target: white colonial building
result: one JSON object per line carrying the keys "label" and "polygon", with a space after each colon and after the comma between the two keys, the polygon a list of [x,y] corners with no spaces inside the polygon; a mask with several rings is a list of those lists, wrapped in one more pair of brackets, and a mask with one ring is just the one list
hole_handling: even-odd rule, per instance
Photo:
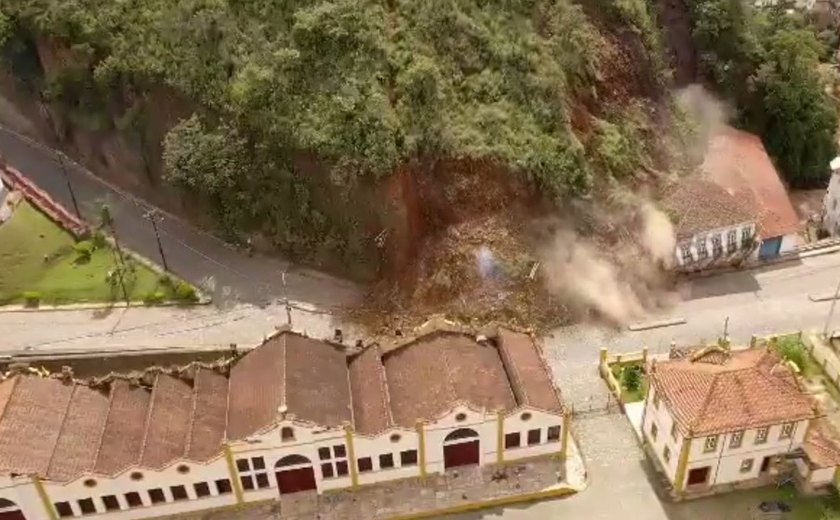
{"label": "white colonial building", "polygon": [[770,260],[795,250],[801,243],[800,231],[802,226],[779,175],[758,136],[729,127],[723,127],[711,134],[700,172],[696,176],[678,180],[666,194],[662,202],[672,219],[677,233],[676,262],[678,269],[692,271],[747,258],[762,261]]}
{"label": "white colonial building", "polygon": [[830,236],[840,236],[840,157],[835,157],[830,163],[831,175],[827,189],[823,200],[822,227]]}
{"label": "white colonial building", "polygon": [[285,494],[355,487],[442,472],[465,465],[499,464],[536,456],[565,456],[569,432],[568,416],[539,349],[530,336],[501,328],[481,336],[449,328],[433,330],[389,349],[374,345],[356,354],[348,354],[343,346],[283,331],[239,359],[167,369],[151,369],[131,377],[116,375],[85,381],[75,380],[70,372],[55,375],[20,373],[9,375],[0,386],[0,520],[51,520],[92,515],[109,520],[152,518],[279,498]]}
{"label": "white colonial building", "polygon": [[748,486],[766,483],[784,455],[801,453],[810,423],[817,415],[814,402],[802,390],[791,368],[775,354],[763,348],[732,351],[715,346],[690,353],[684,358],[652,363],[649,392],[646,398],[643,425],[645,444],[656,465],[666,476],[676,496],[691,496],[705,493],[726,485]]}

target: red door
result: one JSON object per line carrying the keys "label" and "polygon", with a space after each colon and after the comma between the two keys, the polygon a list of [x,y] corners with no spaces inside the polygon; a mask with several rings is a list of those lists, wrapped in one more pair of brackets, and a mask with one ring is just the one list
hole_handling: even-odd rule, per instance
{"label": "red door", "polygon": [[0,520],[26,520],[26,519],[22,512],[18,510],[19,511],[14,511],[0,512]]}
{"label": "red door", "polygon": [[479,440],[465,442],[454,444],[444,445],[444,464],[445,470],[452,467],[479,464]]}
{"label": "red door", "polygon": [[310,466],[302,468],[277,471],[276,476],[280,494],[286,494],[309,490],[316,490],[316,484],[313,467]]}

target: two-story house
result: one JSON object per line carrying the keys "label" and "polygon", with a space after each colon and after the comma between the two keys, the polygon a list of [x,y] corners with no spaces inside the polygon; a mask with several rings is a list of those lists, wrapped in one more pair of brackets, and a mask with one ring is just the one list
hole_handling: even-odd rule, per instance
{"label": "two-story house", "polygon": [[107,520],[129,520],[181,514],[278,498],[287,494],[351,488],[445,472],[470,465],[502,465],[510,461],[543,456],[565,457],[569,434],[569,418],[538,346],[529,335],[500,328],[482,335],[449,328],[432,330],[390,347],[371,346],[359,353],[349,352],[343,346],[283,330],[237,360],[146,371],[139,375],[113,375],[81,382],[70,374],[11,374],[0,383],[0,518],[7,520],[51,520],[92,515]]}
{"label": "two-story house", "polygon": [[736,484],[740,486],[759,485],[767,482],[780,455],[793,453],[803,446],[810,421],[817,416],[815,404],[802,390],[790,366],[772,352],[761,347],[736,351],[714,346],[701,349],[683,358],[652,362],[650,373],[650,389],[646,399],[643,423],[643,430],[646,446],[656,465],[666,476],[675,496],[682,497],[706,493],[722,486]]}

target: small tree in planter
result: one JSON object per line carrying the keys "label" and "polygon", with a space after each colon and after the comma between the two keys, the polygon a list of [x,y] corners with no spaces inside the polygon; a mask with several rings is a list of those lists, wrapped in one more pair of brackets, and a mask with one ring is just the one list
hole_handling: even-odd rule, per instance
{"label": "small tree in planter", "polygon": [[641,387],[642,380],[641,371],[641,367],[633,365],[631,366],[626,366],[622,371],[621,378],[622,376],[622,384],[627,391],[634,392],[638,391]]}

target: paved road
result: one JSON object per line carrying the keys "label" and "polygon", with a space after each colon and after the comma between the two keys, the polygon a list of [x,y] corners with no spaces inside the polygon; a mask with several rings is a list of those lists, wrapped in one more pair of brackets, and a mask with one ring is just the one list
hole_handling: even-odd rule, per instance
{"label": "paved road", "polygon": [[[262,304],[286,297],[315,304],[322,307],[341,306],[357,301],[361,294],[360,288],[354,284],[311,270],[299,268],[279,259],[257,255],[251,257],[228,246],[220,240],[174,217],[165,217],[160,226],[163,248],[171,270],[196,285],[214,287],[216,297],[258,304]],[[67,170],[83,215],[89,222],[96,222],[102,203],[106,201],[112,211],[119,237],[130,248],[160,264],[160,256],[151,224],[142,217],[150,205],[122,191],[110,186],[80,166],[71,163]],[[18,169],[72,211],[72,201],[56,156],[52,151],[0,126],[0,152],[9,164]],[[285,288],[280,275],[287,271]]]}

